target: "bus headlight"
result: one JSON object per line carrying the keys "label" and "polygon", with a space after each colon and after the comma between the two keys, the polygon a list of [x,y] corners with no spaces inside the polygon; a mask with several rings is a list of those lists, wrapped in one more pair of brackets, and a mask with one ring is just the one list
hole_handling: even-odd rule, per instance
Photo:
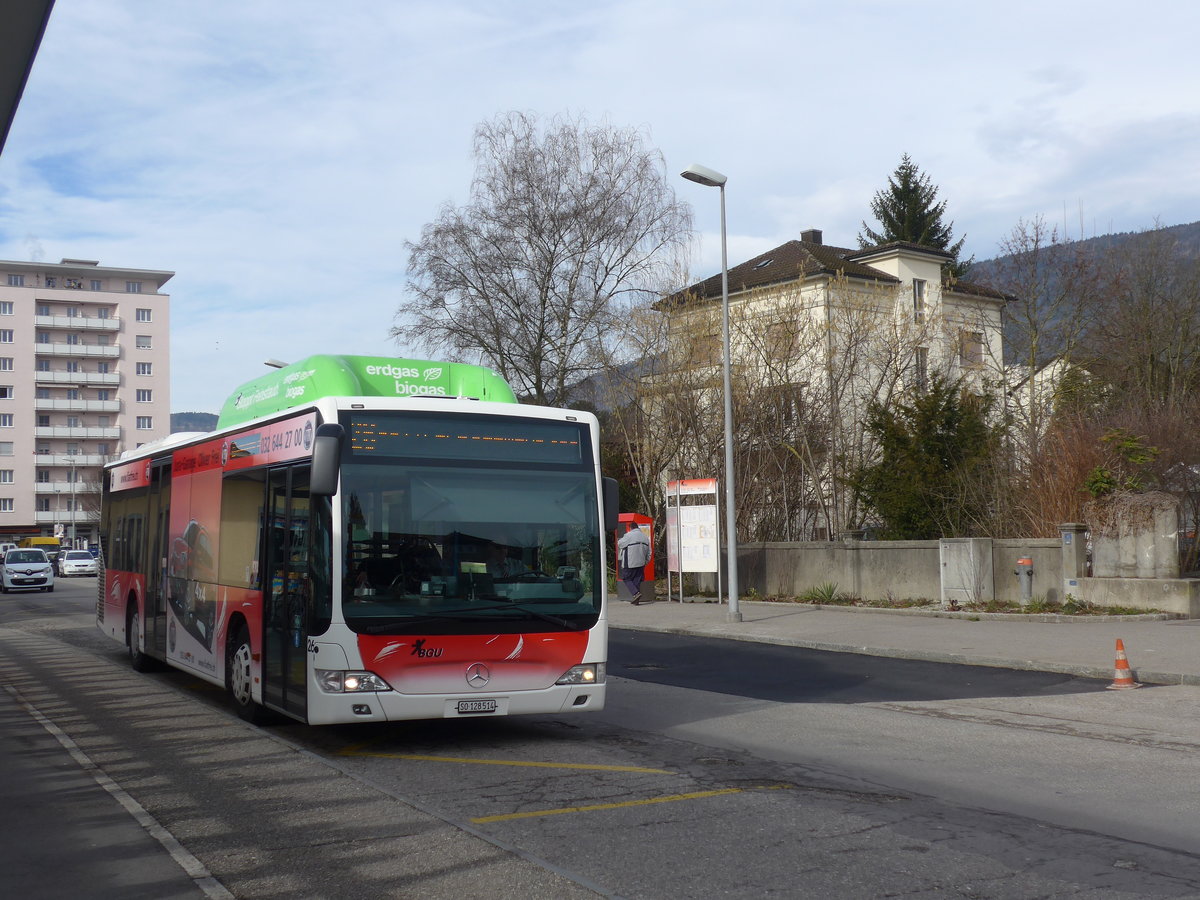
{"label": "bus headlight", "polygon": [[597,664],[584,664],[573,667],[557,680],[556,685],[587,685],[605,683],[605,664],[599,663]]}
{"label": "bus headlight", "polygon": [[374,673],[365,671],[315,670],[318,682],[323,690],[330,693],[350,693],[391,691],[390,687],[384,680]]}

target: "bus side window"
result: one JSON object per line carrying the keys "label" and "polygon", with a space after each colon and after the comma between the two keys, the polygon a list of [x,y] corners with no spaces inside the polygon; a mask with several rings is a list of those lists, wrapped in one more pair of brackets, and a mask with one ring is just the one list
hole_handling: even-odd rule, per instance
{"label": "bus side window", "polygon": [[261,471],[235,473],[225,477],[222,487],[222,495],[218,558],[219,563],[218,582],[224,585],[246,588],[259,587],[259,531],[263,518],[265,473]]}

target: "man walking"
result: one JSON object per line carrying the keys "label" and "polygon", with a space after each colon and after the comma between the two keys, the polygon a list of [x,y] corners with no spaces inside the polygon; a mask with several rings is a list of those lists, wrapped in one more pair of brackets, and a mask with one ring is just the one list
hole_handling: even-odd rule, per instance
{"label": "man walking", "polygon": [[652,601],[642,599],[641,589],[644,578],[644,569],[651,557],[651,549],[648,537],[641,528],[634,526],[618,540],[619,576],[629,591],[633,606]]}

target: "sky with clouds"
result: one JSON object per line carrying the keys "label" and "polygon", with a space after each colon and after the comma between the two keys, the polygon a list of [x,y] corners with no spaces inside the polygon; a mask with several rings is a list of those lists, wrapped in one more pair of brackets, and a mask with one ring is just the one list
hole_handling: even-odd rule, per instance
{"label": "sky with clouds", "polygon": [[[387,334],[406,292],[406,243],[448,203],[466,203],[472,174],[471,143],[475,125],[512,109],[642,129],[672,175],[694,161],[726,173],[730,265],[819,227],[830,245],[854,246],[871,201],[906,152],[937,186],[969,255],[987,259],[1018,222],[1041,215],[1073,237],[1200,221],[1200,97],[1195,37],[1200,31],[1200,5],[1189,0],[1005,2],[744,0],[593,0],[586,4],[540,0],[341,0],[57,0],[0,164],[0,260],[99,259],[103,265],[172,270],[172,410],[215,412],[234,386],[260,374],[266,357],[292,361],[317,352],[407,355]],[[693,275],[704,278],[720,268],[718,192],[676,178],[675,189],[697,212]]]}

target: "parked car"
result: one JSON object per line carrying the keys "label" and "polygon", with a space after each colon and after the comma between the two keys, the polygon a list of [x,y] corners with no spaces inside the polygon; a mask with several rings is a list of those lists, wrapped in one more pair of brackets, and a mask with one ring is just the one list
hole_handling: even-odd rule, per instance
{"label": "parked car", "polygon": [[97,575],[98,569],[96,560],[87,550],[66,550],[60,554],[57,563],[58,574],[63,577],[67,577],[75,575]]}
{"label": "parked car", "polygon": [[31,548],[18,548],[5,553],[0,566],[0,593],[6,593],[13,590],[39,590],[49,592],[54,591],[54,569],[44,550]]}

